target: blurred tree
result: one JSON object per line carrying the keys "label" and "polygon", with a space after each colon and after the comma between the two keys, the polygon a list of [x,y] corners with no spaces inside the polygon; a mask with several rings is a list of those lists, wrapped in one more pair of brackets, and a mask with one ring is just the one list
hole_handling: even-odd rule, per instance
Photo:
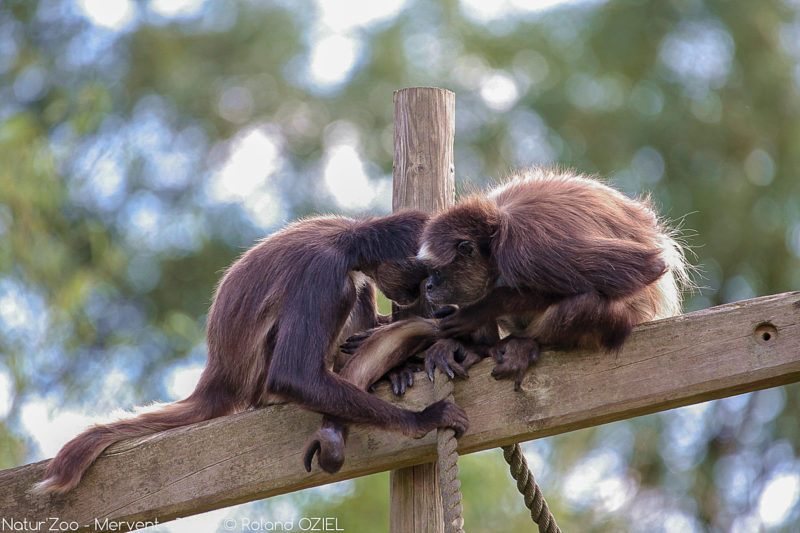
{"label": "blurred tree", "polygon": [[[320,1],[4,0],[0,5],[0,322],[0,467],[10,467],[52,453],[33,414],[64,406],[98,413],[144,401],[176,398],[170,382],[178,370],[204,362],[203,318],[220,271],[254,240],[292,219],[315,212],[380,212],[389,210],[392,143],[391,90],[414,85],[443,85],[457,92],[457,173],[461,183],[481,184],[533,163],[555,163],[606,176],[628,194],[651,193],[664,215],[685,228],[685,238],[696,254],[702,291],[689,296],[688,310],[800,287],[800,4],[796,0],[732,1],[713,0],[531,2],[462,0],[337,3]],[[525,447],[564,531],[790,531],[800,518],[798,386],[789,386],[537,441]],[[498,451],[462,458],[467,523],[472,530],[520,531],[526,518]],[[299,515],[326,514],[355,531],[380,531],[389,521],[385,474],[335,486],[349,495],[334,499],[319,491],[281,497],[256,508],[265,514],[288,502]]]}

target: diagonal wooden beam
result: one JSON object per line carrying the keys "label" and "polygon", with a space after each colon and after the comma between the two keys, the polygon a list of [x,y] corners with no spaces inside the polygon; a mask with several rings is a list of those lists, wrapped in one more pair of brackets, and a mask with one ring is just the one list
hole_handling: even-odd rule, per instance
{"label": "diagonal wooden beam", "polygon": [[[800,380],[800,291],[747,300],[638,326],[620,353],[545,352],[537,366],[527,375],[520,392],[514,392],[511,383],[490,378],[491,362],[486,360],[472,369],[470,380],[456,382],[455,399],[470,415],[471,429],[458,443],[462,454],[540,437]],[[354,428],[348,443],[346,465],[334,477],[316,471],[308,475],[301,465],[301,450],[308,435],[316,428],[321,417],[287,404],[226,417],[114,445],[100,457],[77,489],[62,498],[35,497],[26,491],[43,476],[45,461],[0,472],[0,519],[34,522],[53,516],[91,529],[109,519],[110,529],[121,521],[154,520],[161,522],[222,507],[368,474],[435,460],[435,433],[417,441],[379,431]],[[394,400],[385,386],[377,392],[382,398],[419,410],[431,395],[430,384],[421,375],[403,401]]]}

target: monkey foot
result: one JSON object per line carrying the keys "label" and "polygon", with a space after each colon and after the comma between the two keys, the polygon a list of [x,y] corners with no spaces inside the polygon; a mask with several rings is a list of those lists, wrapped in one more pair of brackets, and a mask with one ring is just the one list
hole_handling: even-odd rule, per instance
{"label": "monkey foot", "polygon": [[427,375],[432,382],[434,379],[434,372],[436,367],[452,379],[457,375],[463,378],[467,378],[468,374],[467,369],[481,359],[480,355],[466,349],[463,344],[453,339],[440,339],[425,352],[425,368]]}
{"label": "monkey foot", "polygon": [[303,454],[303,462],[307,472],[311,472],[313,457],[318,454],[318,463],[321,469],[330,474],[334,474],[340,470],[345,460],[345,448],[346,440],[343,432],[344,428],[337,425],[330,427],[322,427],[315,432],[306,445]]}
{"label": "monkey foot", "polygon": [[498,362],[490,374],[496,379],[505,379],[514,377],[515,381],[515,390],[519,390],[521,386],[521,382],[527,369],[537,360],[540,350],[537,340],[524,338],[510,337],[503,340],[490,350],[491,355]]}
{"label": "monkey foot", "polygon": [[393,392],[396,396],[403,396],[407,389],[414,385],[414,373],[422,369],[420,364],[413,362],[406,362],[390,370],[385,376],[391,384]]}

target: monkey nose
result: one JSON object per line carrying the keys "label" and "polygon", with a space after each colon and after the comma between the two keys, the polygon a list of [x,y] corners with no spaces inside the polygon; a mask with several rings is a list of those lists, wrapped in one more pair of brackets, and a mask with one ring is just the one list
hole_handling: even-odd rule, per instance
{"label": "monkey nose", "polygon": [[432,278],[433,277],[429,278],[428,279],[425,285],[425,287],[426,291],[429,292],[432,290],[433,290],[434,286]]}

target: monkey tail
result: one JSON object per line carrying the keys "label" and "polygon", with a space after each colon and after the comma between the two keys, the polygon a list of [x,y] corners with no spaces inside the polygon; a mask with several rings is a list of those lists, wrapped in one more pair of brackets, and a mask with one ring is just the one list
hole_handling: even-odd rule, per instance
{"label": "monkey tail", "polygon": [[172,428],[184,426],[228,414],[234,411],[235,404],[233,396],[221,386],[205,383],[201,380],[194,392],[186,399],[161,406],[158,410],[144,413],[132,418],[119,420],[108,424],[100,424],[90,427],[63,446],[47,466],[44,480],[34,485],[31,491],[38,494],[65,493],[77,486],[85,472],[99,455],[110,445],[120,440],[152,434]]}

